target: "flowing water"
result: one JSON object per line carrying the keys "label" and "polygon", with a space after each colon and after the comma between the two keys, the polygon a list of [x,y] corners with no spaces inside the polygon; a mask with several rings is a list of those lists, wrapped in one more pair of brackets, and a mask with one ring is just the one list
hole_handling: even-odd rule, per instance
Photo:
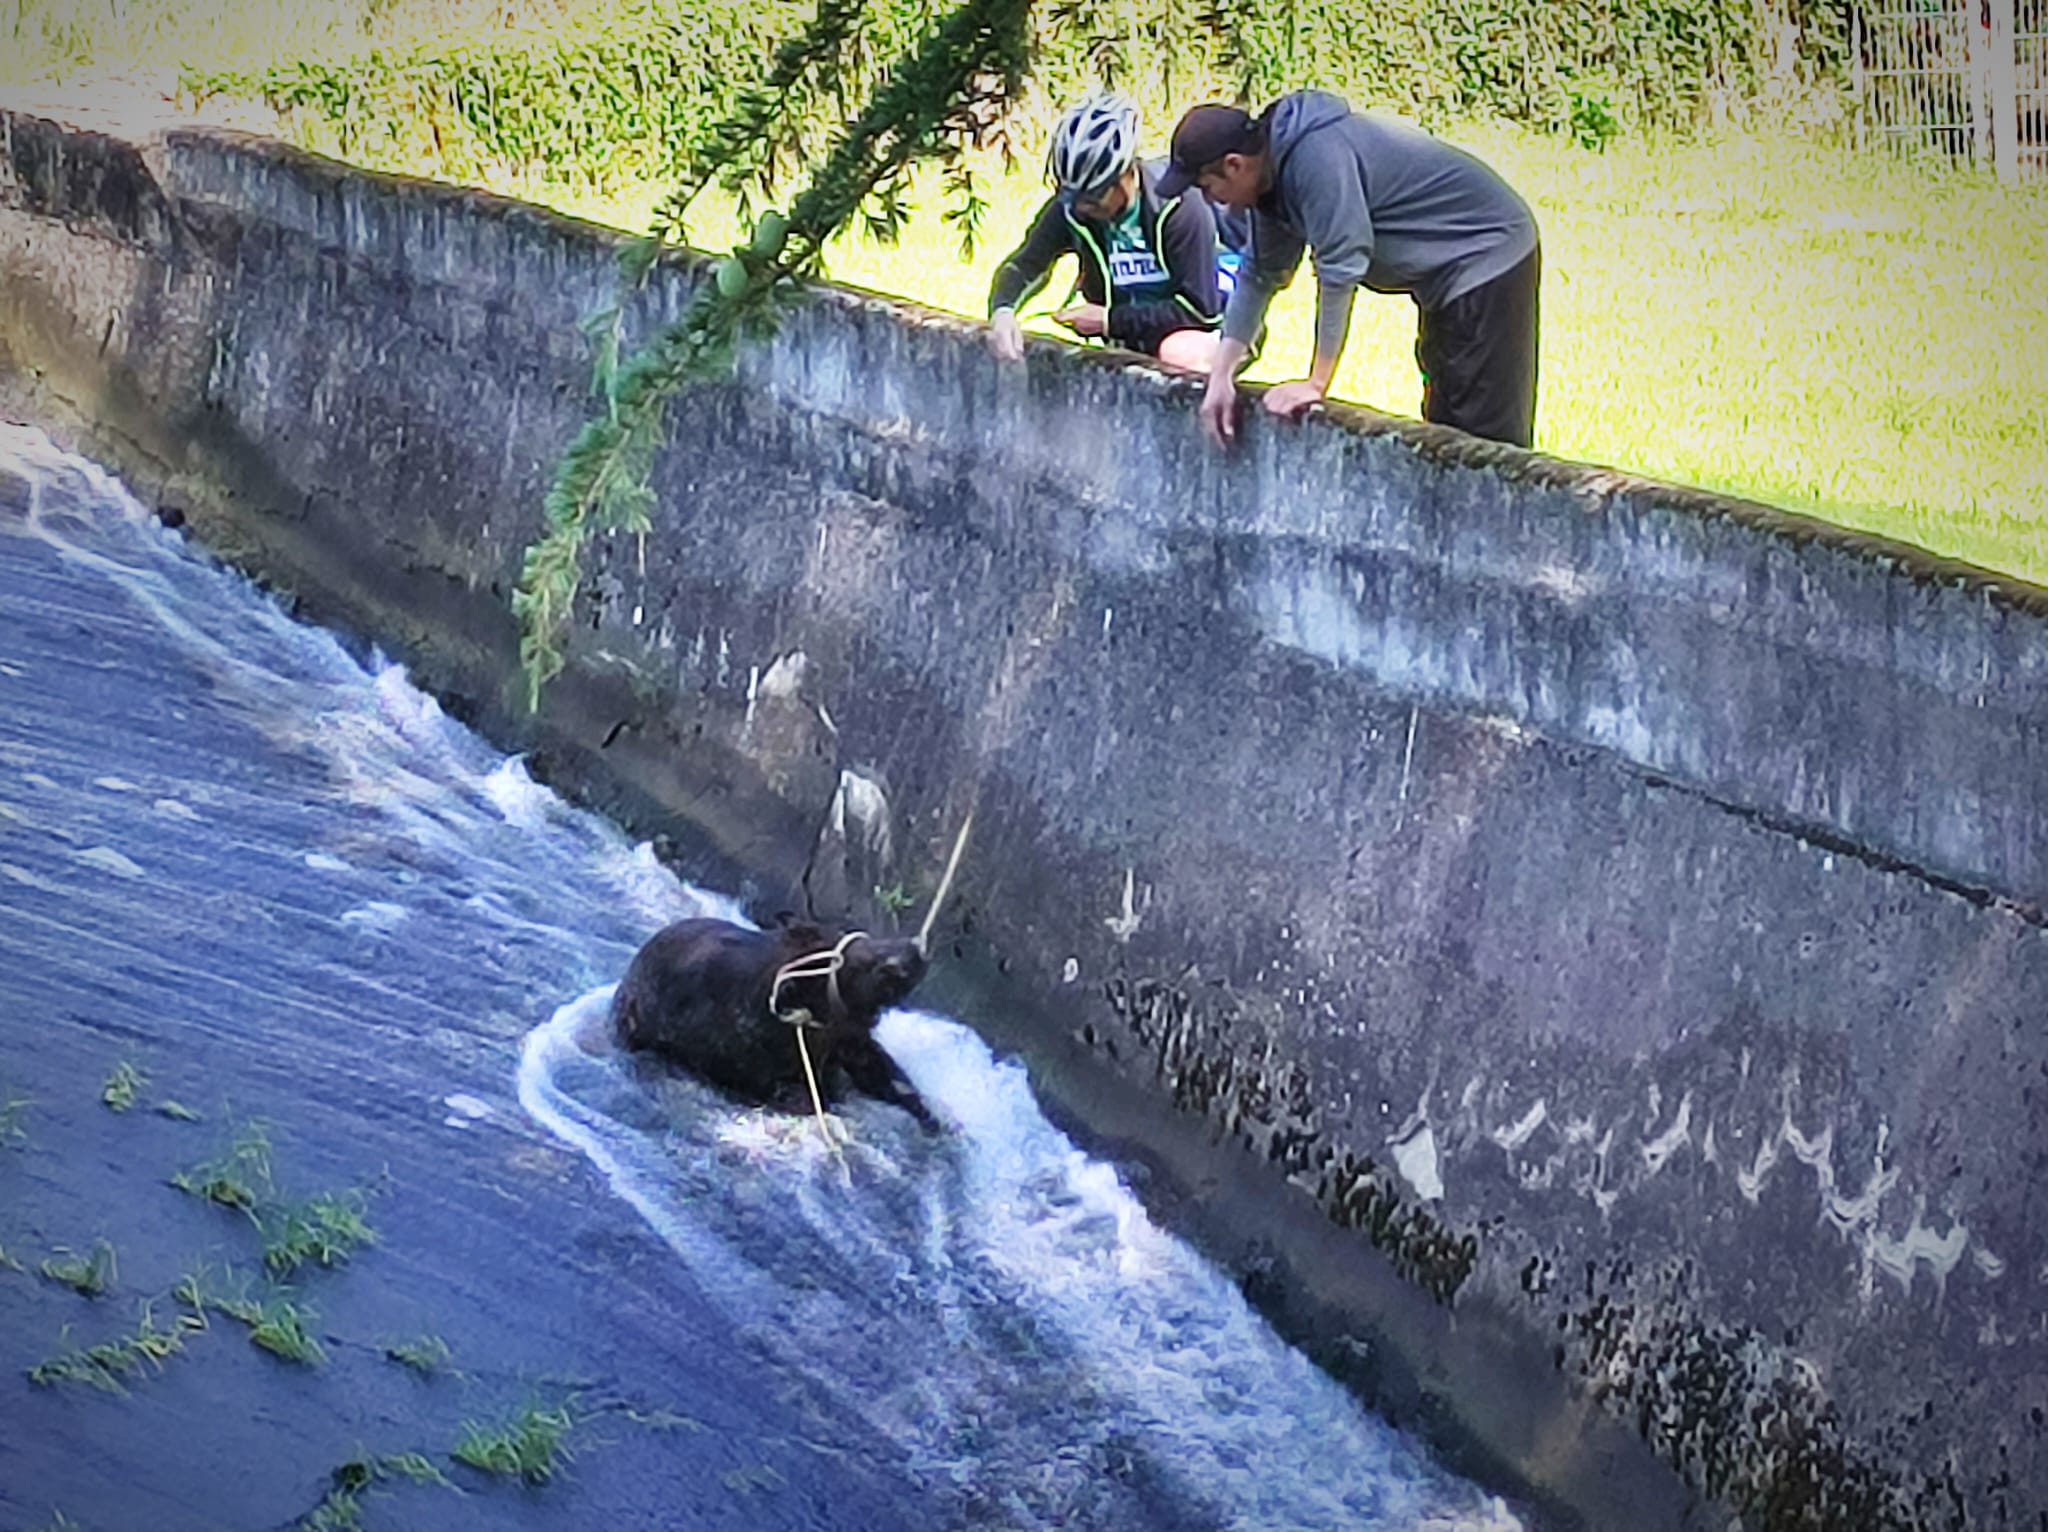
{"label": "flowing water", "polygon": [[[298,1014],[288,1067],[351,1072],[350,1060],[403,1059],[436,1094],[417,1127],[419,1153],[487,1127],[562,1155],[583,1196],[642,1226],[763,1385],[820,1419],[860,1419],[923,1499],[903,1525],[1008,1528],[1507,1528],[1519,1525],[1500,1504],[1447,1474],[1276,1338],[1220,1273],[1156,1227],[1111,1167],[1082,1155],[1037,1111],[1026,1076],[953,1019],[911,1011],[885,1017],[881,1038],[952,1130],[934,1137],[877,1102],[842,1107],[848,1147],[830,1151],[813,1121],[737,1109],[694,1083],[629,1069],[607,1046],[609,985],[659,924],[689,914],[739,914],[728,898],[681,884],[606,822],[566,805],[442,711],[389,662],[356,656],[163,528],[108,477],[28,431],[2,428],[0,454],[0,1000],[16,1016],[78,991],[130,1039],[247,1027],[250,1009]],[[387,1109],[367,1084],[337,1089],[335,1139]]]}

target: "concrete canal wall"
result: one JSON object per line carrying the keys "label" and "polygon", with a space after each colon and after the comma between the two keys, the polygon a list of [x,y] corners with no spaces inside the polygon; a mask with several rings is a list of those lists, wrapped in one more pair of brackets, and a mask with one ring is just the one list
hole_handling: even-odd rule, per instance
{"label": "concrete canal wall", "polygon": [[[581,317],[610,298],[614,242],[599,229],[457,190],[360,173],[267,142],[193,129],[122,140],[13,114],[0,167],[0,394],[320,617],[381,642],[495,739],[672,850],[682,869],[780,904],[801,897],[873,917],[879,891],[928,892],[961,817],[978,816],[936,996],[1025,1058],[1065,1119],[1128,1162],[1164,1216],[1209,1244],[1280,1324],[1371,1398],[1561,1524],[1811,1527],[2031,1527],[2048,1497],[2042,1200],[2048,1097],[2048,593],[1793,517],[1342,409],[1294,427],[1252,421],[1229,459],[1198,443],[1191,386],[1115,357],[1045,347],[1003,370],[962,323],[848,291],[821,292],[738,377],[678,407],[652,533],[595,547],[566,672],[535,717],[521,710],[508,596],[550,466],[590,403]],[[693,272],[679,262],[631,317],[638,332],[679,305]]]}

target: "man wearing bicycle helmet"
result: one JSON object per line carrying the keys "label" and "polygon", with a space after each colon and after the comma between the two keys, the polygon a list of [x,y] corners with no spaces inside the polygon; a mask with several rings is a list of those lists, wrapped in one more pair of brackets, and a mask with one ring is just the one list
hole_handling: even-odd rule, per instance
{"label": "man wearing bicycle helmet", "polygon": [[1139,117],[1135,105],[1119,93],[1104,91],[1066,112],[1055,132],[1048,156],[1048,176],[1057,190],[1036,216],[1022,244],[997,267],[990,290],[991,348],[1002,360],[1021,360],[1024,341],[1016,310],[1042,287],[1053,264],[1068,252],[1077,257],[1079,302],[1069,301],[1053,314],[1055,320],[1076,334],[1151,354],[1169,365],[1205,373],[1213,359],[1235,251],[1221,243],[1215,211],[1199,190],[1163,197],[1156,188],[1165,161],[1143,162],[1137,156]]}

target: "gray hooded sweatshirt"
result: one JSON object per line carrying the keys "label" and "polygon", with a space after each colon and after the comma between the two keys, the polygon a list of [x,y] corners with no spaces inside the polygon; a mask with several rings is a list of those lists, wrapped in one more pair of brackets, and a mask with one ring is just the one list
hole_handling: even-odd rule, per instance
{"label": "gray hooded sweatshirt", "polygon": [[1437,309],[1515,267],[1538,247],[1535,220],[1525,202],[1484,162],[1397,118],[1354,113],[1340,96],[1313,89],[1282,97],[1265,114],[1273,184],[1251,213],[1251,259],[1228,304],[1222,334],[1248,344],[1257,334],[1272,296],[1291,281],[1306,245],[1321,285],[1318,354],[1330,354],[1344,337],[1353,287],[1411,295],[1423,309]]}

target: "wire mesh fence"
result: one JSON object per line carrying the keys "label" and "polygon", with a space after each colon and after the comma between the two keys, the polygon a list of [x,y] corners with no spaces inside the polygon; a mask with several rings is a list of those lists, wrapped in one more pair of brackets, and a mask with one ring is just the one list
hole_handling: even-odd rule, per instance
{"label": "wire mesh fence", "polygon": [[1976,157],[1976,114],[1972,97],[1969,0],[1922,0],[1918,3],[1893,2],[1856,11],[1856,42],[1861,118],[1866,136],[1896,149],[1960,157]]}
{"label": "wire mesh fence", "polygon": [[2017,174],[2034,178],[2048,176],[2048,0],[2018,0],[2015,19],[2013,116],[2016,138]]}
{"label": "wire mesh fence", "polygon": [[2005,179],[2048,174],[2048,0],[1873,0],[1852,10],[1852,67],[1861,139],[1914,155],[1993,168]]}

